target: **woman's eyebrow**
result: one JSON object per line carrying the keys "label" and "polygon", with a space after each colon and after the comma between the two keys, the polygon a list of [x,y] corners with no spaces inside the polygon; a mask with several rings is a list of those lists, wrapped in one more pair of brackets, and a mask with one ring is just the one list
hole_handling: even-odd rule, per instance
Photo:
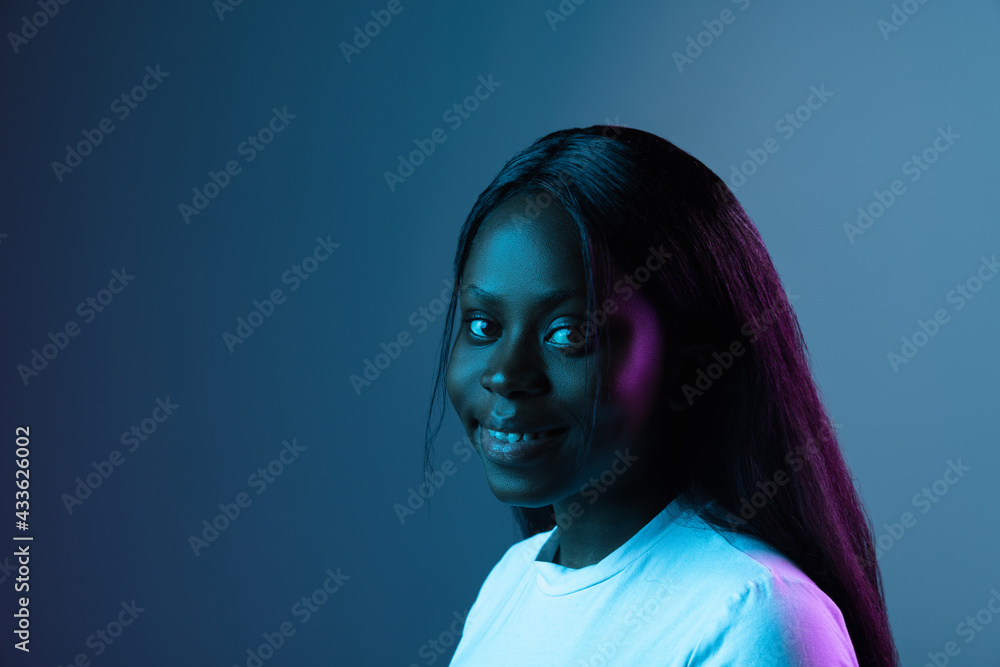
{"label": "woman's eyebrow", "polygon": [[[571,299],[586,299],[586,293],[578,289],[559,289],[542,294],[537,302],[542,306],[549,306],[558,304]],[[461,294],[467,293],[491,305],[497,305],[501,303],[501,298],[494,294],[481,288],[473,283],[459,290]]]}

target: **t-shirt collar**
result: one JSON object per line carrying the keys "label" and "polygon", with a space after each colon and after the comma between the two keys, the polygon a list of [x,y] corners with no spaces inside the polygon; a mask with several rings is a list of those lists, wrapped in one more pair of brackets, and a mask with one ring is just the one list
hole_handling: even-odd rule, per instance
{"label": "t-shirt collar", "polygon": [[536,570],[536,583],[541,591],[552,596],[564,595],[578,591],[602,582],[619,573],[650,549],[666,534],[682,513],[681,495],[672,501],[632,537],[599,562],[582,568],[570,568],[551,562],[559,543],[558,526],[549,531],[533,563]]}

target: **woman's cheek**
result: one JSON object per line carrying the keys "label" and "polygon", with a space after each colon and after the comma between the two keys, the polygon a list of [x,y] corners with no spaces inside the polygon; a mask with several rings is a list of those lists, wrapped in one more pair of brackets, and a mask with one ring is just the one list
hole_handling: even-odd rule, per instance
{"label": "woman's cheek", "polygon": [[460,412],[461,400],[461,392],[460,369],[462,365],[461,360],[461,354],[457,347],[452,352],[446,372],[445,379],[446,392],[454,408]]}
{"label": "woman's cheek", "polygon": [[632,299],[629,303],[629,332],[627,344],[617,357],[613,369],[613,389],[615,398],[626,415],[630,430],[634,433],[642,429],[657,393],[661,361],[662,340],[659,331],[659,324],[654,309],[643,299]]}

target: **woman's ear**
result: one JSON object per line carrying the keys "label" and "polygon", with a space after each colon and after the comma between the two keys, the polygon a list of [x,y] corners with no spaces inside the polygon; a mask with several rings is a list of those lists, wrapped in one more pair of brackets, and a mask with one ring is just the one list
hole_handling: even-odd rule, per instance
{"label": "woman's ear", "polygon": [[678,411],[686,410],[692,406],[705,391],[709,388],[703,378],[707,378],[706,369],[712,360],[712,354],[715,349],[713,345],[707,342],[693,342],[682,345],[669,362],[666,380],[667,384],[667,403],[671,409]]}

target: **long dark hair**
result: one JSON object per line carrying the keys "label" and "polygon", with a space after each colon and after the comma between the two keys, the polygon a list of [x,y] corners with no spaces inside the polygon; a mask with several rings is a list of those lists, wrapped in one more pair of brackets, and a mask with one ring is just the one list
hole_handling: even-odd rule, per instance
{"label": "long dark hair", "polygon": [[[432,448],[446,411],[443,381],[449,361],[458,290],[473,238],[487,215],[511,198],[523,200],[526,218],[557,204],[575,220],[582,239],[589,303],[597,311],[597,293],[615,280],[611,267],[640,267],[653,247],[671,258],[641,288],[682,342],[708,342],[714,351],[663,401],[662,410],[671,410],[670,442],[677,443],[690,505],[717,529],[745,533],[764,540],[798,565],[840,608],[861,666],[899,665],[886,608],[871,524],[842,455],[835,432],[812,377],[803,334],[757,228],[724,182],[700,161],[661,137],[633,128],[599,125],[552,132],[512,158],[478,198],[461,229],[454,265],[455,285],[445,322],[425,438],[425,467],[431,468]],[[553,506],[538,508],[513,508],[524,537],[554,528]],[[432,420],[436,403],[441,408],[436,423]]]}

